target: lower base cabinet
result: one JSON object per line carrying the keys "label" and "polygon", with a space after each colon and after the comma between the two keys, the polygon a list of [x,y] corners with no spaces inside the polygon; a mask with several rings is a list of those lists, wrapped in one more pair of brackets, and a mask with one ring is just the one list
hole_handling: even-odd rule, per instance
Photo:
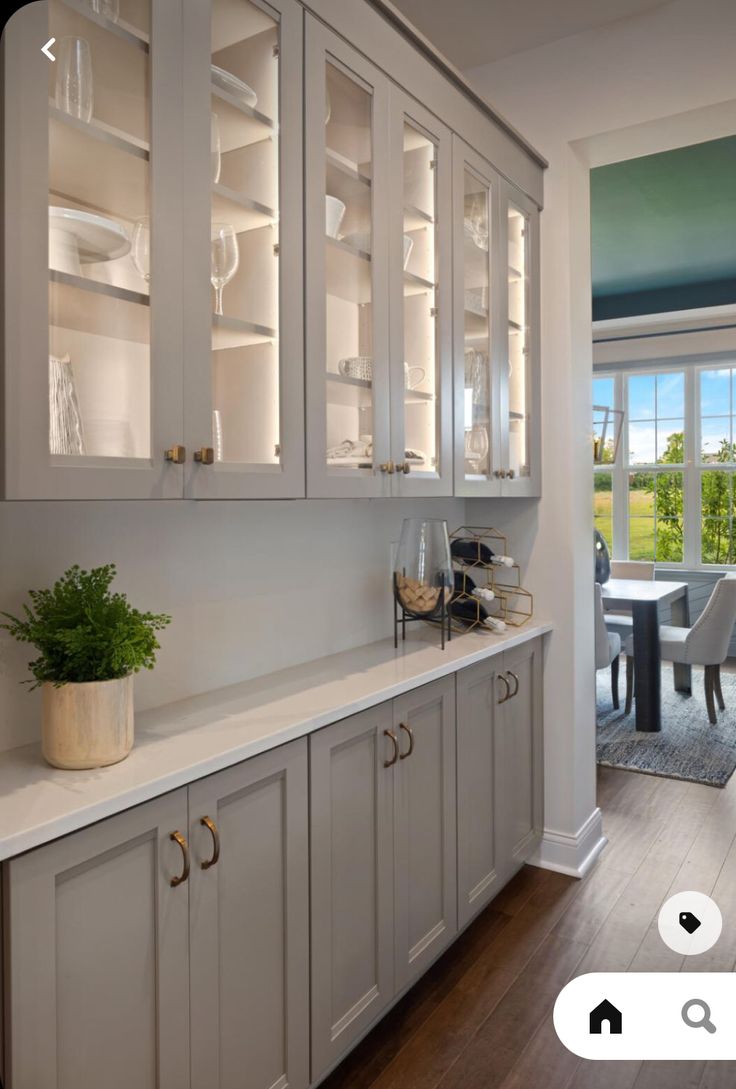
{"label": "lower base cabinet", "polygon": [[7,1089],[287,1089],[304,1089],[309,1082],[307,742],[301,739],[14,859],[7,866],[9,1014]]}
{"label": "lower base cabinet", "polygon": [[542,640],[537,638],[389,701],[16,858],[3,865],[5,1054],[5,1089],[303,1089],[318,1082],[426,969],[530,855],[542,834]]}
{"label": "lower base cabinet", "polygon": [[542,718],[542,640],[536,639],[457,672],[458,848],[458,900],[459,926],[463,927],[491,901],[498,891],[529,857],[541,838],[543,818]]}
{"label": "lower base cabinet", "polygon": [[314,733],[310,739],[310,802],[312,901],[312,1079],[316,1081],[342,1056],[399,993],[415,980],[451,941],[457,930],[454,676],[421,687],[391,702]]}

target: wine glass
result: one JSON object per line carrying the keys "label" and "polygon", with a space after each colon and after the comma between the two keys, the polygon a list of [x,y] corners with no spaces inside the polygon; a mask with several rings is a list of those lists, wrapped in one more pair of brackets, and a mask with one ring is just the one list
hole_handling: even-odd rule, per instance
{"label": "wine glass", "polygon": [[94,13],[103,17],[116,24],[119,19],[119,0],[88,0],[89,6]]}
{"label": "wine glass", "polygon": [[465,457],[471,469],[475,474],[483,471],[489,451],[489,439],[487,427],[481,425],[475,425],[465,432]]}
{"label": "wine glass", "polygon": [[58,109],[81,121],[90,122],[93,114],[93,84],[91,54],[89,43],[83,38],[67,36],[59,40],[57,56],[57,72],[55,90],[55,104]]}
{"label": "wine glass", "polygon": [[211,112],[211,178],[213,185],[219,182],[221,171],[221,140],[219,122],[218,116],[215,112]]}
{"label": "wine glass", "polygon": [[211,233],[211,281],[216,292],[215,315],[223,316],[222,299],[223,287],[232,279],[238,269],[239,261],[239,250],[237,237],[233,225],[218,223],[213,223]]}
{"label": "wine glass", "polygon": [[135,223],[132,240],[131,256],[137,272],[146,282],[150,282],[150,220],[148,216],[139,218]]}

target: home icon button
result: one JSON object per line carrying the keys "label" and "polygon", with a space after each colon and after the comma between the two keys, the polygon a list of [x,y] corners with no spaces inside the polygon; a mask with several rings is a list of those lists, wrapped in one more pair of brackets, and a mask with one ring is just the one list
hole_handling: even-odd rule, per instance
{"label": "home icon button", "polygon": [[589,1032],[592,1034],[600,1034],[604,1033],[603,1026],[606,1022],[608,1026],[608,1033],[612,1035],[618,1035],[622,1034],[622,1014],[609,1000],[605,999],[596,1007],[590,1012],[589,1021]]}

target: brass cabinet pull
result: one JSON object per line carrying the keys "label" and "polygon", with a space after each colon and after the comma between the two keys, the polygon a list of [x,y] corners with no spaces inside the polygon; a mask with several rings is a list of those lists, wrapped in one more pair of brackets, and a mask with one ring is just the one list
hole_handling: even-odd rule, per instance
{"label": "brass cabinet pull", "polygon": [[514,698],[518,694],[519,690],[519,679],[517,675],[510,670],[506,671],[506,675],[511,677],[515,683],[514,690],[510,694],[509,698]]}
{"label": "brass cabinet pull", "polygon": [[384,767],[388,768],[396,764],[399,757],[399,743],[396,734],[392,731],[388,730],[384,730],[384,736],[390,738],[393,746],[393,757],[387,761],[384,761]]}
{"label": "brass cabinet pull", "polygon": [[398,727],[407,733],[409,738],[409,746],[406,752],[400,753],[400,759],[403,760],[410,756],[414,750],[414,737],[413,732],[409,726],[401,722]]}
{"label": "brass cabinet pull", "polygon": [[379,468],[381,472],[391,475],[395,473],[395,466],[392,460],[380,464]]}
{"label": "brass cabinet pull", "polygon": [[504,684],[506,691],[504,696],[497,701],[500,704],[505,703],[510,697],[511,692],[509,683],[505,674],[499,674],[496,678]]}
{"label": "brass cabinet pull", "polygon": [[210,447],[203,447],[193,453],[194,461],[204,465],[211,465],[214,461],[214,449]]}
{"label": "brass cabinet pull", "polygon": [[165,460],[177,464],[183,464],[186,460],[186,447],[183,445],[175,445],[164,451]]}
{"label": "brass cabinet pull", "polygon": [[170,840],[176,842],[179,846],[181,850],[183,858],[183,868],[180,875],[171,878],[170,883],[171,887],[176,887],[182,884],[188,879],[190,872],[190,860],[189,847],[186,839],[179,831],[175,831],[170,834]]}
{"label": "brass cabinet pull", "polygon": [[209,816],[205,816],[200,819],[200,824],[208,829],[211,834],[213,842],[213,849],[212,856],[207,860],[201,863],[201,869],[206,870],[212,867],[218,862],[220,855],[220,838],[218,829],[214,821]]}

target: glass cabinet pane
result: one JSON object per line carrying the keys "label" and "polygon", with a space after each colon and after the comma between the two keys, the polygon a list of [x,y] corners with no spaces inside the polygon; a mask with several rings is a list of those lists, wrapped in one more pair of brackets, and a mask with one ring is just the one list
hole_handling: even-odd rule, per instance
{"label": "glass cabinet pane", "polygon": [[530,440],[529,367],[530,334],[529,323],[529,278],[530,274],[529,245],[529,221],[527,215],[512,203],[508,207],[508,376],[507,380],[509,425],[508,438],[508,468],[517,478],[530,476],[529,444]]}
{"label": "glass cabinet pane", "polygon": [[330,61],[326,64],[324,189],[325,197],[325,257],[326,431],[326,461],[329,469],[373,469],[373,304],[372,261],[373,237],[372,180],[372,92]]}
{"label": "glass cabinet pane", "polygon": [[150,75],[149,52],[150,7],[146,0],[81,0],[73,6],[49,0],[49,32],[55,39],[56,62],[49,65],[49,453],[55,458],[147,458],[151,456],[150,260]]}
{"label": "glass cabinet pane", "polygon": [[247,0],[213,0],[211,27],[211,97],[210,142],[212,196],[210,274],[212,289],[212,446],[215,462],[278,467],[280,460],[279,219],[279,24],[277,19]]}
{"label": "glass cabinet pane", "polygon": [[464,475],[466,480],[481,481],[488,479],[490,475],[491,405],[490,362],[491,351],[490,298],[490,244],[491,196],[489,184],[466,167],[464,171],[463,239],[464,331]]}
{"label": "glass cabinet pane", "polygon": [[433,141],[415,127],[405,122],[403,130],[403,260],[404,330],[403,363],[405,462],[409,464],[412,472],[438,472],[438,445],[439,426],[437,417],[439,384],[437,341],[437,303],[438,255],[436,211],[437,207],[437,150]]}

